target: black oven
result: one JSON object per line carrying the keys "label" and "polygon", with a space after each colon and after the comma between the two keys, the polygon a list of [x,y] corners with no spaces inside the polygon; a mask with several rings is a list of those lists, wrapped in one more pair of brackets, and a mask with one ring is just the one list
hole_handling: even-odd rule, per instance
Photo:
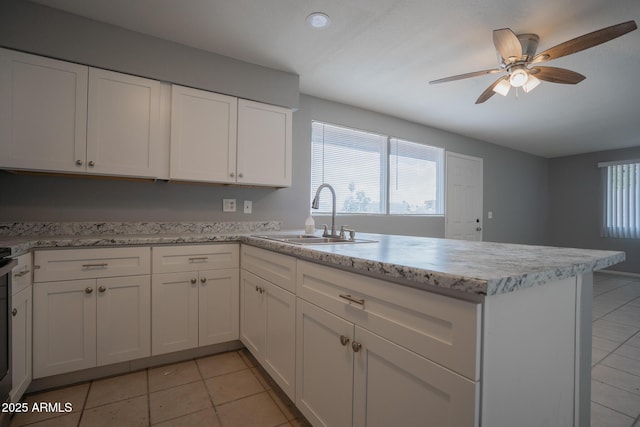
{"label": "black oven", "polygon": [[0,248],[0,403],[8,401],[11,385],[11,351],[10,347],[11,333],[11,291],[9,285],[10,271],[17,262],[10,258],[10,249]]}

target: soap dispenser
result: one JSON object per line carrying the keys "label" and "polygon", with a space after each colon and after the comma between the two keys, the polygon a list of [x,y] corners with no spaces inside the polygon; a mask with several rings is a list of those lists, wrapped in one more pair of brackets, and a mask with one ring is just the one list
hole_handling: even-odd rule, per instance
{"label": "soap dispenser", "polygon": [[314,234],[315,232],[315,223],[310,211],[308,218],[306,218],[304,227],[305,233],[305,234],[310,235]]}

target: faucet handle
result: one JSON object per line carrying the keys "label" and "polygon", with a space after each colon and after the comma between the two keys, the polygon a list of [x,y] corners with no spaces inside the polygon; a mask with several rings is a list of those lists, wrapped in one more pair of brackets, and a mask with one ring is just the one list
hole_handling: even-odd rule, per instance
{"label": "faucet handle", "polygon": [[344,233],[348,232],[349,234],[349,240],[355,240],[355,230],[346,228],[349,225],[342,225],[340,229],[340,232],[339,237],[342,239],[346,239],[346,234]]}
{"label": "faucet handle", "polygon": [[329,236],[328,227],[328,225],[324,224],[322,226],[324,230],[323,231],[323,235],[321,236],[325,237]]}

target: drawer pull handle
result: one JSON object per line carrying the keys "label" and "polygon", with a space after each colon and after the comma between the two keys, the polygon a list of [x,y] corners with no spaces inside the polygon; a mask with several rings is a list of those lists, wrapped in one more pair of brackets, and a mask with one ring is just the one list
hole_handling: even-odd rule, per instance
{"label": "drawer pull handle", "polygon": [[12,311],[12,315],[15,317],[18,313],[17,307],[16,309],[15,307]]}
{"label": "drawer pull handle", "polygon": [[352,344],[352,348],[354,352],[359,352],[362,347],[363,346],[359,343],[355,341]]}
{"label": "drawer pull handle", "polygon": [[29,269],[26,269],[18,273],[14,274],[14,277],[19,278],[24,276],[31,272],[30,271]]}
{"label": "drawer pull handle", "polygon": [[191,257],[187,259],[191,262],[198,261],[204,261],[208,260],[208,257],[204,256],[206,257]]}
{"label": "drawer pull handle", "polygon": [[104,293],[106,290],[107,289],[103,286],[100,286],[98,289],[100,293]]}
{"label": "drawer pull handle", "polygon": [[85,289],[85,293],[90,294],[93,292],[93,288],[89,287],[88,287],[86,288]]}
{"label": "drawer pull handle", "polygon": [[200,282],[203,284],[205,284],[207,280],[206,277],[202,277],[201,279],[200,277]]}
{"label": "drawer pull handle", "polygon": [[108,263],[94,263],[92,264],[84,264],[83,263],[82,268],[104,268],[108,267]]}
{"label": "drawer pull handle", "polygon": [[350,341],[351,340],[347,337],[343,335],[340,336],[340,341],[341,345],[346,346],[347,346]]}
{"label": "drawer pull handle", "polygon": [[362,306],[364,306],[365,302],[365,300],[363,299],[359,299],[354,297],[349,294],[339,294],[339,297]]}
{"label": "drawer pull handle", "polygon": [[193,278],[190,280],[191,284],[195,284],[197,281],[197,279],[195,278]]}

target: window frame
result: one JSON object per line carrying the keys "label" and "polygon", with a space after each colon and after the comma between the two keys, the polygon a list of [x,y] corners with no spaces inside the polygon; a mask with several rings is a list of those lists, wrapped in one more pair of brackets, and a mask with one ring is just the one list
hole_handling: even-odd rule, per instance
{"label": "window frame", "polygon": [[[602,203],[601,236],[607,238],[640,239],[640,159],[630,159],[626,160],[598,163],[598,167],[602,169]],[[633,166],[636,177],[631,181],[622,177],[616,178],[613,183],[610,181],[612,174],[616,173],[616,169],[621,166]],[[616,185],[620,186],[625,184],[629,186],[626,190],[614,195],[610,194],[612,186]],[[625,214],[629,217],[626,223],[623,219],[621,224],[618,223],[620,218],[624,218]],[[624,173],[626,169],[621,169],[618,173]],[[615,202],[617,206],[613,206],[611,202]],[[630,193],[634,190],[633,194]]]}
{"label": "window frame", "polygon": [[[344,125],[337,124],[313,119],[311,122],[312,133],[311,140],[311,158],[310,160],[311,168],[310,178],[313,178],[313,143],[313,130],[314,124],[326,125],[343,129],[350,131],[361,132],[380,136],[385,138],[384,149],[380,151],[381,156],[380,163],[380,206],[385,211],[375,212],[341,212],[337,206],[335,215],[376,216],[400,217],[404,216],[411,217],[445,217],[445,160],[446,152],[445,148],[440,146],[427,144],[403,138]],[[391,140],[419,145],[440,151],[436,164],[436,213],[391,213],[390,204],[390,185],[391,175],[390,170]],[[313,187],[313,179],[311,179],[311,198],[313,198],[317,189]],[[319,210],[315,213],[322,215],[327,215],[331,213],[330,211]]]}

